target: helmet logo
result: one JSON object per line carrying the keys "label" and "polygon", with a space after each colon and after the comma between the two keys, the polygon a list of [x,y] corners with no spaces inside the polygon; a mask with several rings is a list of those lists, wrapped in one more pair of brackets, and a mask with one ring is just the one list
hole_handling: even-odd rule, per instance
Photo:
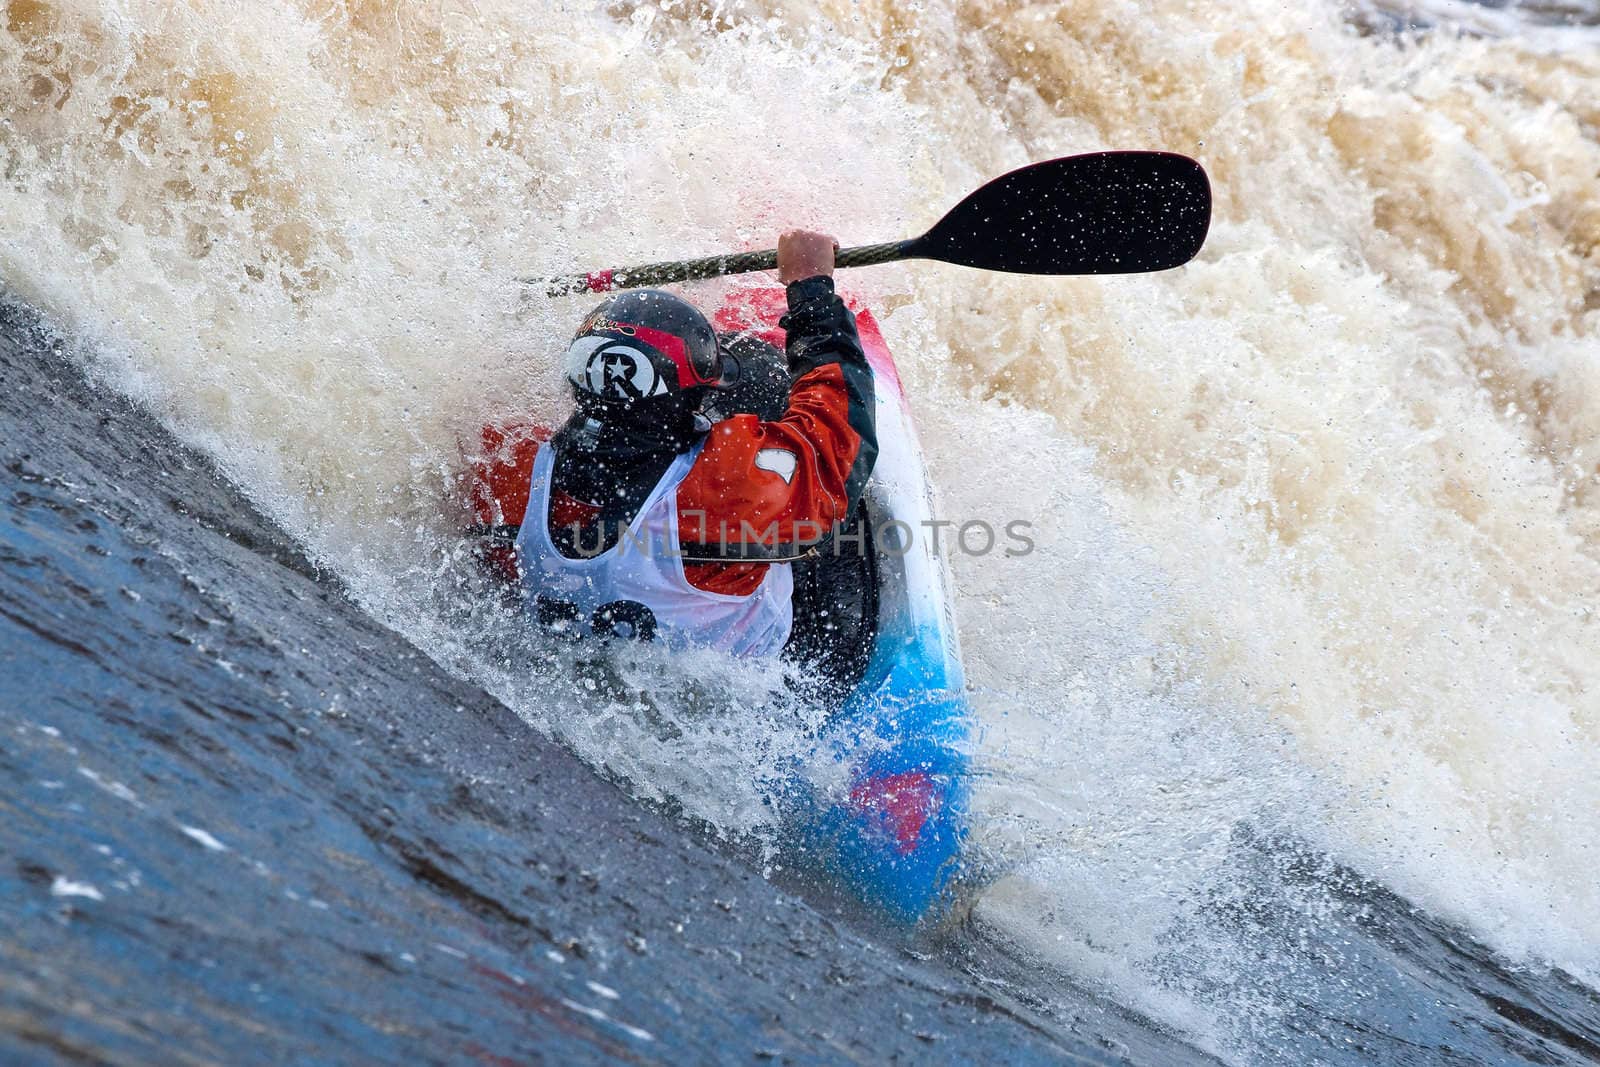
{"label": "helmet logo", "polygon": [[630,400],[665,394],[669,390],[649,356],[641,348],[610,338],[585,337],[577,340],[568,352],[568,376],[589,393],[609,399]]}
{"label": "helmet logo", "polygon": [[602,309],[597,309],[586,318],[580,325],[577,332],[580,334],[603,332],[619,333],[628,336],[636,336],[637,329],[634,325],[613,320],[604,315]]}

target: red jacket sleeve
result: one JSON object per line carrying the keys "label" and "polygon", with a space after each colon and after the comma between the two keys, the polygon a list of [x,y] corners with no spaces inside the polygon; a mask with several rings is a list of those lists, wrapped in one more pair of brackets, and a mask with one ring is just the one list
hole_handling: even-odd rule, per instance
{"label": "red jacket sleeve", "polygon": [[[693,557],[695,544],[708,545],[708,554],[728,556],[759,545],[763,558],[798,554],[824,537],[834,525],[848,517],[865,485],[877,453],[872,376],[855,330],[854,318],[834,292],[830,278],[818,277],[788,286],[789,314],[783,320],[792,383],[788,407],[782,418],[767,423],[750,414],[737,416],[713,425],[699,458],[678,490],[679,532],[687,553]],[[766,563],[686,564],[690,584],[716,592],[743,594],[754,590],[766,572]]]}

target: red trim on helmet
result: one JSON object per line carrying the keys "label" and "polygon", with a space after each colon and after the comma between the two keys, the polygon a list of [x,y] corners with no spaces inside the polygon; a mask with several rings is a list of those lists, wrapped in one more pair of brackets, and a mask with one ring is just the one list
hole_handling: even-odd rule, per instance
{"label": "red trim on helmet", "polygon": [[683,338],[665,331],[620,322],[633,336],[657,349],[674,362],[678,369],[678,384],[680,388],[688,388],[698,385],[715,384],[716,378],[700,378],[689,357],[686,343]]}

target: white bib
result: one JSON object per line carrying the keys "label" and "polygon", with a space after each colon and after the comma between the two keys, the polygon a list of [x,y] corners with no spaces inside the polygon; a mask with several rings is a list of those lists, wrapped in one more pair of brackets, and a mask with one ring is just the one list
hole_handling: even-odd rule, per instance
{"label": "white bib", "polygon": [[686,580],[679,537],[677,491],[703,447],[703,443],[674,460],[614,546],[593,558],[570,559],[560,553],[549,536],[548,521],[555,450],[550,444],[539,449],[533,469],[527,509],[516,543],[529,610],[545,624],[580,634],[650,638],[678,647],[690,644],[714,648],[739,656],[772,656],[782,650],[791,630],[793,577],[788,563],[770,564],[761,584],[748,596],[723,595],[698,589]]}

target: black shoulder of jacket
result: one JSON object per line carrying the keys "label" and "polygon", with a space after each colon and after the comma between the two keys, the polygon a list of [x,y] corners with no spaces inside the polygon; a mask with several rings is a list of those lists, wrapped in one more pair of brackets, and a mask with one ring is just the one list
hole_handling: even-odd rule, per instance
{"label": "black shoulder of jacket", "polygon": [[779,322],[786,333],[786,354],[792,378],[798,378],[818,367],[836,363],[866,368],[866,359],[858,335],[854,316],[835,292],[833,280],[824,274],[789,283],[785,289],[789,311]]}

